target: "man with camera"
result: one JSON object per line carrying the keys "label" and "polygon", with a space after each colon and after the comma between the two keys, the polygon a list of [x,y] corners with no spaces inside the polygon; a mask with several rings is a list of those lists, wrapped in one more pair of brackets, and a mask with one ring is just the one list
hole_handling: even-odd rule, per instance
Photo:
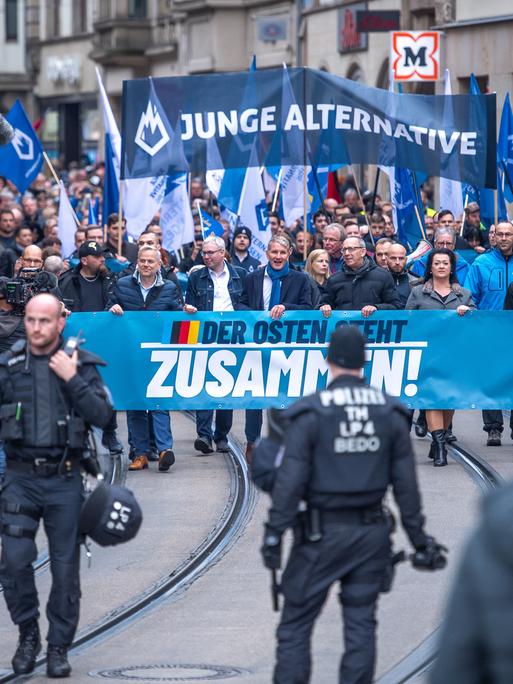
{"label": "man with camera", "polygon": [[11,619],[18,626],[20,634],[12,665],[16,675],[27,674],[34,669],[37,656],[41,649],[39,626],[39,603],[32,564],[37,555],[35,538],[41,518],[48,538],[52,586],[47,605],[48,627],[47,673],[48,677],[67,677],[71,670],[67,658],[67,649],[72,643],[78,622],[80,592],[78,523],[83,496],[80,465],[90,425],[104,427],[111,417],[112,409],[96,366],[104,364],[99,358],[71,343],[64,344],[62,334],[65,324],[61,302],[51,294],[40,294],[31,298],[26,305],[24,319],[28,341],[19,341],[0,357],[0,434],[7,458],[6,478],[0,497],[2,553],[0,563],[0,580]]}
{"label": "man with camera", "polygon": [[23,250],[23,254],[16,262],[14,268],[14,277],[10,279],[6,278],[0,279],[0,352],[7,351],[15,341],[25,338],[24,317],[26,304],[34,295],[47,292],[54,295],[57,299],[61,299],[56,276],[43,270],[42,250],[37,245],[29,245]]}
{"label": "man with camera", "polygon": [[[364,338],[355,326],[341,325],[331,336],[327,359],[332,380],[326,389],[302,399],[281,413],[291,422],[286,431],[283,457],[272,489],[272,501],[262,549],[265,566],[275,571],[281,567],[281,537],[287,528],[294,528],[294,543],[282,580],[282,590],[285,600],[278,632],[277,660],[273,684],[308,683],[311,669],[310,640],[314,623],[322,608],[332,584],[339,583],[343,615],[345,648],[337,681],[346,684],[372,684],[375,660],[375,612],[379,593],[390,590],[396,557],[391,552],[390,535],[393,520],[382,503],[390,484],[400,511],[402,524],[415,550],[412,559],[414,567],[435,571],[446,566],[444,548],[425,533],[410,437],[407,411],[398,401],[365,384],[363,377],[365,358]],[[298,508],[303,500],[308,509],[299,517]]]}

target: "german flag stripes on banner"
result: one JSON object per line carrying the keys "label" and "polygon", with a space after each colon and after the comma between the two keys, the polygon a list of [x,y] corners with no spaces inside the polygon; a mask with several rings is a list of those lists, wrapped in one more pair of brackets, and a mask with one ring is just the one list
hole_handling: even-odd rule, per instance
{"label": "german flag stripes on banner", "polygon": [[199,339],[200,323],[199,321],[178,321],[173,323],[171,331],[170,342],[172,344],[197,344]]}

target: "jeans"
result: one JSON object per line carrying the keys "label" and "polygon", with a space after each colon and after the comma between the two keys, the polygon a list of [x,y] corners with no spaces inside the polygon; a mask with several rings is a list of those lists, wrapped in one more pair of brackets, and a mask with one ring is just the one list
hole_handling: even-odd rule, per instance
{"label": "jeans", "polygon": [[211,442],[212,438],[216,443],[221,440],[226,438],[232,426],[233,418],[233,410],[217,410],[215,413],[215,429],[213,433],[212,428],[212,423],[214,411],[208,410],[196,411],[196,427],[198,436],[206,439]]}
{"label": "jeans", "polygon": [[155,410],[150,412],[144,411],[127,411],[127,423],[131,441],[133,445],[135,456],[144,455],[149,455],[151,451],[149,422],[150,414],[152,419],[157,449],[159,453],[167,449],[171,449],[173,445],[173,439],[171,429],[170,415],[168,411]]}
{"label": "jeans", "polygon": [[[502,434],[504,427],[504,422],[502,410],[482,410],[483,422],[483,430],[488,433],[492,430],[497,430]],[[513,410],[510,416],[510,428],[513,433]]]}
{"label": "jeans", "polygon": [[247,409],[245,413],[245,435],[248,443],[255,443],[260,436],[262,427],[263,417],[263,413],[261,409]]}

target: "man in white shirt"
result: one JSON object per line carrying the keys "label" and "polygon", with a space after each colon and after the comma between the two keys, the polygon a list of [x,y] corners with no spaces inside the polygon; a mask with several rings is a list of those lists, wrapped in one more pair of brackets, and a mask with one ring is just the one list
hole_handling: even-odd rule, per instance
{"label": "man in white shirt", "polygon": [[[225,244],[222,238],[215,236],[210,236],[203,242],[202,255],[205,267],[191,273],[188,282],[184,311],[190,314],[194,314],[199,311],[233,311],[239,309],[239,303],[244,291],[246,271],[238,267],[234,267],[225,260]],[[233,414],[232,410],[217,410],[215,418],[215,430],[212,429],[213,410],[197,410],[196,415],[197,438],[194,443],[194,448],[205,455],[214,452],[212,441],[216,442],[217,452],[228,452],[228,447],[227,437],[232,425]]]}

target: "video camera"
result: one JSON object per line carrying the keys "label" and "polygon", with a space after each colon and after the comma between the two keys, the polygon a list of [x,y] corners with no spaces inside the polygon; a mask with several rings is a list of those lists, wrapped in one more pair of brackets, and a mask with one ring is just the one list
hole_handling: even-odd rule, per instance
{"label": "video camera", "polygon": [[51,292],[56,286],[57,282],[54,274],[35,268],[22,268],[14,279],[4,280],[1,285],[1,289],[6,301],[12,308],[12,314],[21,316],[24,315],[25,308],[28,301],[34,296],[41,293]]}

